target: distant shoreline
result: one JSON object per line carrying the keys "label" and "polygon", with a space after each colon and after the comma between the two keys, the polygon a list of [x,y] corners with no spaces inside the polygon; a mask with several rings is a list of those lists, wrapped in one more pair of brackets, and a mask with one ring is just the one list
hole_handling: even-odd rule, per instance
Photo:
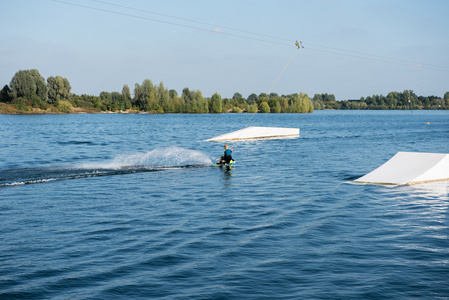
{"label": "distant shoreline", "polygon": [[[255,112],[244,109],[240,109],[236,110],[235,107],[219,113],[207,112],[168,112],[152,110],[148,111],[143,111],[138,109],[132,108],[125,110],[120,110],[114,111],[91,107],[87,108],[83,107],[65,106],[50,106],[46,109],[29,106],[24,106],[18,107],[12,103],[0,103],[0,114],[9,115],[42,115],[65,114],[162,114],[225,114],[229,113],[234,114],[248,113],[251,114]],[[343,108],[331,107],[327,108],[323,107],[307,112],[298,112],[266,111],[258,110],[257,113],[279,114],[286,113],[292,113],[296,114],[311,113],[315,110],[321,111],[319,110],[327,111],[331,110],[354,111],[444,111],[449,109],[439,106],[441,107],[434,107],[426,109],[425,107],[416,107],[412,109],[404,107],[400,109],[376,108]]]}
{"label": "distant shoreline", "polygon": [[[226,114],[245,114],[249,112],[234,113],[236,112],[210,113],[164,113],[154,112],[130,111],[94,111],[80,110],[69,112],[40,111],[34,110],[32,111],[10,112],[1,112],[0,110],[0,115],[60,115],[83,114],[145,114],[161,115],[170,114],[176,114],[180,115],[189,114],[209,114],[213,115]],[[377,109],[354,109],[350,110],[344,109],[323,109],[314,111],[352,111],[354,112],[358,111],[362,112],[373,111],[432,111],[448,111],[443,109],[418,109],[414,110],[394,109],[383,109],[385,110]],[[287,114],[285,113],[265,113],[257,112],[263,114]],[[303,114],[301,113],[289,113],[292,114]]]}

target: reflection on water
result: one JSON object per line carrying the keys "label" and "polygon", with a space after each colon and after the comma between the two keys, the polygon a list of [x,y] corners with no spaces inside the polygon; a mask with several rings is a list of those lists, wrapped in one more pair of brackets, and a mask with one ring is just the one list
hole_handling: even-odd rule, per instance
{"label": "reflection on water", "polygon": [[448,200],[449,198],[449,180],[445,180],[447,181],[438,181],[434,182],[424,183],[413,185],[410,186],[417,195],[418,193],[420,197],[426,198],[430,198],[434,197],[439,199],[442,200]]}
{"label": "reflection on water", "polygon": [[230,188],[232,183],[232,175],[233,177],[232,170],[233,172],[232,168],[234,167],[224,167],[222,168],[221,168],[223,175],[223,184],[225,188]]}

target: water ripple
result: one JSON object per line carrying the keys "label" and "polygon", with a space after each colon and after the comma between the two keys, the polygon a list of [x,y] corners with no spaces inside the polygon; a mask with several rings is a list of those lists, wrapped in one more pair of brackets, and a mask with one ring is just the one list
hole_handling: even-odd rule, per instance
{"label": "water ripple", "polygon": [[[44,116],[25,119],[15,115],[3,124],[9,134],[0,133],[6,144],[0,170],[0,235],[0,298],[62,299],[382,299],[447,298],[449,269],[449,190],[447,182],[399,187],[386,187],[346,184],[351,180],[371,170],[397,151],[408,147],[421,131],[420,122],[430,116],[447,126],[447,115],[438,113],[366,112],[362,117],[352,112],[329,112],[306,115],[273,114],[258,117],[270,126],[300,127],[302,136],[294,140],[256,141],[234,144],[236,167],[230,170],[208,167],[222,152],[222,145],[202,142],[213,131],[221,131],[224,123],[234,128],[244,115],[202,115]],[[418,151],[447,152],[447,136],[426,126],[426,143],[412,145]],[[395,126],[386,126],[392,119],[396,119]]]}

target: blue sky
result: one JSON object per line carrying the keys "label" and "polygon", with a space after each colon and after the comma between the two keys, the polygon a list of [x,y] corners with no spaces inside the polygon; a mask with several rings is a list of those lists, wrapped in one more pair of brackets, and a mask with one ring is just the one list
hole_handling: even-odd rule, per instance
{"label": "blue sky", "polygon": [[[103,91],[121,91],[125,83],[133,90],[135,83],[142,83],[145,78],[181,93],[183,88],[201,91],[206,98],[217,92],[224,97],[232,97],[236,91],[246,97],[252,93],[274,92],[279,94],[306,93],[311,97],[316,93],[334,94],[338,100],[353,99],[396,91],[412,90],[419,95],[433,95],[442,97],[449,89],[449,26],[446,19],[449,14],[449,1],[443,0],[303,0],[229,0],[225,1],[195,0],[166,0],[162,1],[142,0],[4,0],[0,22],[0,85],[9,84],[17,70],[36,69],[46,78],[59,75],[68,79],[75,94],[99,95]],[[300,40],[305,47],[298,50],[293,43]]]}

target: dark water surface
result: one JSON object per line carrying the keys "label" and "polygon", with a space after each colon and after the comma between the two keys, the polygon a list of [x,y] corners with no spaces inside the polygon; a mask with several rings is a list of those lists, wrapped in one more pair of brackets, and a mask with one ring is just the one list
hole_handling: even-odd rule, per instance
{"label": "dark water surface", "polygon": [[449,299],[449,182],[393,187],[349,184],[349,182],[377,168],[399,151],[449,153],[449,112],[431,111],[318,111],[311,114],[256,114],[250,125],[301,128],[301,138],[240,142],[234,144],[236,165],[231,171],[210,166],[223,152],[222,143],[203,142],[208,138],[243,128],[251,117],[247,114],[197,115],[40,115],[21,116],[0,115],[0,299],[59,299]]}

